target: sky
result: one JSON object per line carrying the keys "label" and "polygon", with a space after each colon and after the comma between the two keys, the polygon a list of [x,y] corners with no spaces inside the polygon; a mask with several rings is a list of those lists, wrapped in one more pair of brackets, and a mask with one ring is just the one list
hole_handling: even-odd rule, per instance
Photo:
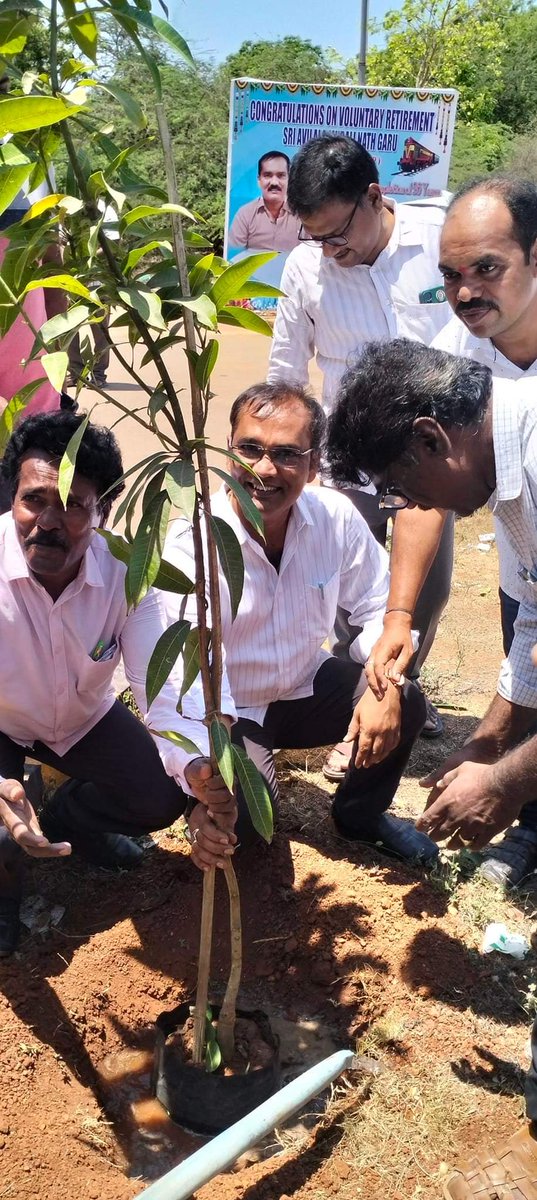
{"label": "sky", "polygon": [[[289,35],[298,35],[324,47],[333,47],[347,59],[359,53],[360,0],[292,0],[270,0],[263,5],[245,0],[170,0],[170,18],[176,29],[186,38],[191,50],[196,57],[211,59],[218,62],[237,50],[243,41],[274,40]],[[387,10],[399,7],[398,0],[370,0],[369,19],[381,20]]]}

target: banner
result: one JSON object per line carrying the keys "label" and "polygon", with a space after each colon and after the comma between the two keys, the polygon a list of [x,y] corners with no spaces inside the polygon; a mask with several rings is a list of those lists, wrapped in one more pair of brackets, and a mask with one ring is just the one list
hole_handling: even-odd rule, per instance
{"label": "banner", "polygon": [[[451,89],[414,89],[336,85],[305,85],[236,78],[231,84],[230,121],[224,255],[229,259],[273,249],[278,255],[257,277],[278,286],[286,256],[298,243],[299,221],[285,208],[289,163],[302,145],[309,140],[327,134],[350,136],[361,143],[376,161],[383,193],[401,202],[440,196],[447,184],[458,93]],[[274,307],[274,301],[256,301],[256,307]]]}

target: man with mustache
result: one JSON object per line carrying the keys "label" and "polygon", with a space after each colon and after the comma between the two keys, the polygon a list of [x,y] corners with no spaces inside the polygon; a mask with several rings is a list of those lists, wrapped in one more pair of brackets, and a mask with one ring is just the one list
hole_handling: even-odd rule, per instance
{"label": "man with mustache", "polygon": [[297,245],[300,220],[290,212],[287,202],[287,193],[290,161],[287,155],[279,151],[270,151],[261,156],[258,165],[258,180],[261,196],[239,208],[229,229],[229,247],[244,249],[288,252]]}
{"label": "man with mustache", "polygon": [[[280,286],[286,297],[279,300],[268,373],[269,382],[283,377],[305,385],[308,380],[308,364],[315,354],[323,376],[322,406],[330,413],[343,372],[371,341],[403,336],[429,344],[450,317],[438,268],[439,238],[446,208],[440,199],[400,204],[383,195],[375,160],[361,144],[349,137],[326,135],[306,143],[292,160],[289,181],[289,206],[302,222],[299,245],[288,258]],[[386,682],[379,666],[379,686],[376,681],[376,664],[391,660],[393,646],[403,640],[412,653],[412,625],[420,632],[420,646],[410,672],[416,679],[432,645],[439,621],[449,595],[453,552],[453,523],[451,515],[445,524],[441,513],[424,514],[404,513],[397,517],[393,534],[390,590],[383,634],[366,669],[369,681],[380,697]],[[414,596],[408,565],[421,538],[433,539],[442,534],[440,550],[428,560],[425,584]],[[379,511],[377,498],[366,489],[348,493],[379,541],[386,541],[387,514]],[[337,746],[324,770],[330,779],[343,777],[346,759],[344,745]],[[440,715],[429,701],[424,736],[437,737],[444,731]],[[337,652],[344,656],[346,649],[345,614],[339,613],[336,629]]]}
{"label": "man with mustache", "polygon": [[[537,186],[529,180],[492,176],[466,183],[456,194],[449,207],[440,242],[440,262],[447,298],[456,315],[432,343],[436,347],[471,359],[489,366],[494,380],[513,380],[512,399],[516,402],[518,380],[535,378],[537,399]],[[537,799],[531,799],[520,814],[518,825],[508,830],[501,843],[490,848],[480,873],[491,882],[504,886],[517,886],[537,865]],[[504,652],[509,654],[522,595],[518,561],[505,538],[501,523],[495,522],[500,568],[500,601]]]}
{"label": "man with mustache", "polygon": [[[201,803],[217,814],[222,830],[208,818],[203,863],[192,853],[197,866],[222,865],[234,847],[235,800],[204,765],[178,759],[171,741],[152,736],[128,708],[116,700],[111,679],[121,657],[136,701],[152,730],[184,732],[188,722],[175,711],[181,681],[173,673],[147,713],[145,683],[148,660],[167,623],[160,595],[151,590],[134,610],[128,610],[125,594],[125,565],[115,559],[96,530],[106,523],[114,498],[123,490],[121,457],[114,437],[108,430],[87,424],[78,450],[76,468],[65,507],[60,497],[58,480],[61,458],[84,418],[68,412],[30,416],[13,434],[4,454],[3,473],[13,498],[12,510],[0,519],[0,957],[12,954],[18,943],[22,871],[25,854],[35,858],[59,858],[73,853],[106,869],[129,869],[139,863],[143,852],[132,839],[170,824],[188,809],[190,829],[195,833]],[[25,755],[71,776],[45,805],[38,820],[23,784]],[[223,696],[223,712],[235,712]]]}

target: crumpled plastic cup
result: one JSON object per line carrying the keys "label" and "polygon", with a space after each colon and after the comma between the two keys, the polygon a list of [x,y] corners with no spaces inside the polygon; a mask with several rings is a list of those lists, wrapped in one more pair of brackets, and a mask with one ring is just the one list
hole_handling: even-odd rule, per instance
{"label": "crumpled plastic cup", "polygon": [[523,935],[511,932],[503,923],[491,923],[486,927],[483,938],[482,953],[489,953],[493,951],[498,951],[518,959],[523,959],[531,948],[528,941]]}

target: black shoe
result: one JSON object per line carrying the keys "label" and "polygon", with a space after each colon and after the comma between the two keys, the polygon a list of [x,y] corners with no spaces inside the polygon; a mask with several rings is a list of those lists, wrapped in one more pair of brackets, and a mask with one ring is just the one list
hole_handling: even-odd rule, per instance
{"label": "black shoe", "polygon": [[21,930],[19,916],[20,902],[19,898],[4,898],[0,896],[0,958],[5,958],[13,954],[18,946]]}
{"label": "black shoe", "polygon": [[365,827],[352,829],[341,824],[333,812],[333,817],[337,830],[343,837],[373,845],[407,862],[419,861],[423,864],[432,864],[439,854],[438,846],[425,834],[418,831],[411,821],[405,820],[386,813],[381,814]]}
{"label": "black shoe", "polygon": [[145,853],[131,838],[124,835],[107,832],[92,833],[74,830],[64,818],[55,814],[52,804],[43,809],[40,815],[40,824],[44,834],[52,842],[69,841],[74,853],[93,865],[110,870],[129,870],[139,865]]}

